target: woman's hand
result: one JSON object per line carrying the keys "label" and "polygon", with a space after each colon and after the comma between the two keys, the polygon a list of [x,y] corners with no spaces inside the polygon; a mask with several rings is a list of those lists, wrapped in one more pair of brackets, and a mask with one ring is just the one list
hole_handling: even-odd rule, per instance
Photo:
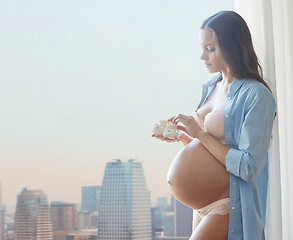
{"label": "woman's hand", "polygon": [[170,142],[168,143],[174,142],[178,142],[182,140],[185,136],[185,133],[183,132],[179,132],[178,136],[177,137],[177,138],[172,139],[166,138],[161,135],[159,135],[153,134],[152,137],[154,137],[163,141]]}
{"label": "woman's hand", "polygon": [[[179,130],[183,131],[193,138],[198,138],[199,135],[205,131],[199,126],[199,125],[196,121],[193,116],[189,116],[181,114],[179,114],[167,120],[172,122],[172,123],[177,125],[177,128]],[[182,126],[178,125],[178,123],[181,123],[185,126]]]}

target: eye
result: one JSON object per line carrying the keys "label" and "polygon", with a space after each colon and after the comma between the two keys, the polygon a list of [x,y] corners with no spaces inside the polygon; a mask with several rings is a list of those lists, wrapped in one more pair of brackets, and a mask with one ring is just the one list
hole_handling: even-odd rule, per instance
{"label": "eye", "polygon": [[211,49],[207,48],[208,51],[210,52],[214,52],[215,50],[215,48],[209,48]]}

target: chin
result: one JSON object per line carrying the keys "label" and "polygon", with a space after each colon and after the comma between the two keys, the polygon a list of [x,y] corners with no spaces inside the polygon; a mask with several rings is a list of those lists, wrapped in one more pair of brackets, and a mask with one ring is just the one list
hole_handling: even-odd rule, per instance
{"label": "chin", "polygon": [[208,71],[211,73],[220,73],[222,71],[217,69],[216,70],[211,68],[210,68],[208,68]]}
{"label": "chin", "polygon": [[208,72],[211,73],[215,73],[220,71],[216,71],[212,69],[210,69],[208,67]]}

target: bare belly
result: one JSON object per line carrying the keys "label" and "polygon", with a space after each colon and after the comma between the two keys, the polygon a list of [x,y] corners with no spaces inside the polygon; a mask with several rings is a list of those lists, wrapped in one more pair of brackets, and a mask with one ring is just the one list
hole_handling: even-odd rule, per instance
{"label": "bare belly", "polygon": [[199,209],[219,199],[229,196],[229,175],[224,166],[214,158],[214,156],[201,144],[199,140],[195,139],[179,152],[174,159],[169,169],[167,178],[171,190],[174,195],[179,201],[193,209]]}

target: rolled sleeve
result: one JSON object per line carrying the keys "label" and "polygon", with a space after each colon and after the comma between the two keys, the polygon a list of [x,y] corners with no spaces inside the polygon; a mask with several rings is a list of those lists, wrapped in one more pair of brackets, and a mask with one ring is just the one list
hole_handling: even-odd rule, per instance
{"label": "rolled sleeve", "polygon": [[241,159],[242,153],[236,149],[230,148],[227,154],[226,159],[226,170],[236,176],[239,176],[240,174],[239,172]]}

